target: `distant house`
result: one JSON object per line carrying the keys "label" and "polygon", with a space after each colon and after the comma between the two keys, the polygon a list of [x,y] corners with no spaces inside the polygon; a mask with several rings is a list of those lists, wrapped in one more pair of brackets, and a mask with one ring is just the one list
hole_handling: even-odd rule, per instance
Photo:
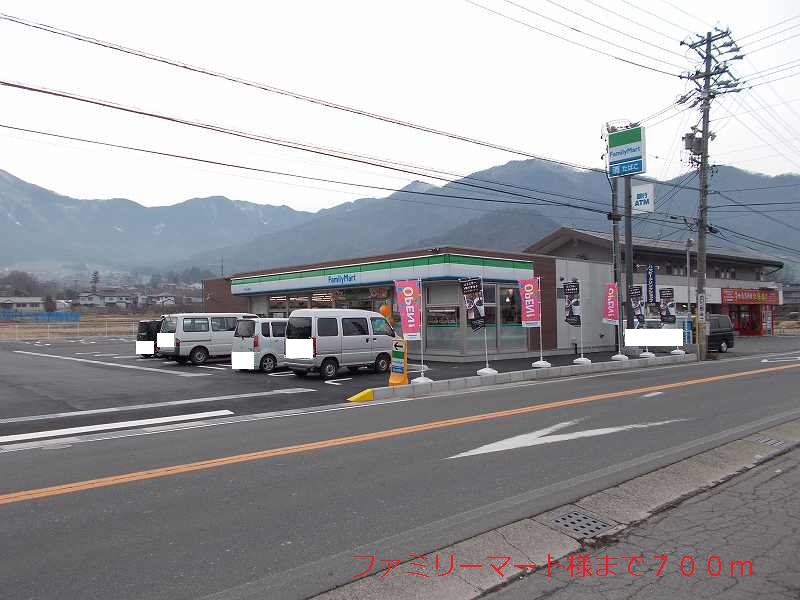
{"label": "distant house", "polygon": [[99,292],[79,292],[79,303],[81,306],[114,308],[129,308],[132,304],[134,298],[130,293],[98,291]]}
{"label": "distant house", "polygon": [[13,310],[35,312],[44,311],[44,301],[42,297],[20,297],[8,296],[6,297],[0,297],[0,310]]}

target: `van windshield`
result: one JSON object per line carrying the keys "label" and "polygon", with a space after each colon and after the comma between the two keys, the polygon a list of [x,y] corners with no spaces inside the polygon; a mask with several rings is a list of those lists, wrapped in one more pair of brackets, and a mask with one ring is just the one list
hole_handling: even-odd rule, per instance
{"label": "van windshield", "polygon": [[177,328],[177,319],[171,318],[167,318],[162,321],[160,331],[162,333],[175,333]]}
{"label": "van windshield", "polygon": [[289,317],[286,333],[286,339],[307,339],[311,338],[311,317]]}
{"label": "van windshield", "polygon": [[235,333],[235,337],[248,338],[253,337],[255,330],[255,322],[252,320],[239,320],[237,323]]}

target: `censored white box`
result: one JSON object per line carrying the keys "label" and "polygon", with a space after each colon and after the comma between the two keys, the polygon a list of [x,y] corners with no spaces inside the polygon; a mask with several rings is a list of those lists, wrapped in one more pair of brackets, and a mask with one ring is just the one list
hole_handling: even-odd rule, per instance
{"label": "censored white box", "polygon": [[683,329],[629,329],[625,328],[625,347],[660,347],[674,347],[683,345]]}
{"label": "censored white box", "polygon": [[155,350],[154,348],[155,344],[153,341],[136,341],[135,344],[136,350],[136,354],[145,355],[150,355],[154,354]]}
{"label": "censored white box", "polygon": [[313,358],[313,343],[312,339],[285,339],[285,357],[291,359],[308,359]]}
{"label": "censored white box", "polygon": [[234,370],[254,370],[255,358],[253,352],[240,352],[232,352],[231,357],[231,365]]}
{"label": "censored white box", "polygon": [[175,348],[175,337],[174,333],[157,333],[157,344],[159,348]]}

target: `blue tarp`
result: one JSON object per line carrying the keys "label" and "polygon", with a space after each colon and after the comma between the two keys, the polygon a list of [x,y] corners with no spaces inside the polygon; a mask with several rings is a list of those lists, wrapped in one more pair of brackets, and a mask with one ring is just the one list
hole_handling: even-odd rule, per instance
{"label": "blue tarp", "polygon": [[45,312],[10,310],[0,310],[0,321],[48,322],[78,322],[80,319],[80,312],[64,311]]}

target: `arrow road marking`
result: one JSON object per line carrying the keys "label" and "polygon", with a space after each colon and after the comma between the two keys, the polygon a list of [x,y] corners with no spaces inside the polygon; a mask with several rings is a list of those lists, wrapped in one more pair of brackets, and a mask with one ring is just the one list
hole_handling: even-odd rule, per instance
{"label": "arrow road marking", "polygon": [[761,363],[784,362],[791,361],[800,360],[800,356],[795,356],[791,357],[780,358],[770,359],[763,359],[760,361]]}
{"label": "arrow road marking", "polygon": [[446,458],[451,459],[496,452],[513,449],[565,441],[582,438],[598,436],[624,431],[648,428],[688,420],[686,419],[678,419],[663,421],[602,428],[592,429],[557,435],[549,435],[557,431],[574,425],[580,422],[580,419],[561,423],[529,433],[509,438],[489,444]]}
{"label": "arrow road marking", "polygon": [[339,382],[351,380],[353,378],[342,378],[338,379],[326,380],[324,383],[326,384],[339,386],[343,384],[339,383],[337,382]]}

